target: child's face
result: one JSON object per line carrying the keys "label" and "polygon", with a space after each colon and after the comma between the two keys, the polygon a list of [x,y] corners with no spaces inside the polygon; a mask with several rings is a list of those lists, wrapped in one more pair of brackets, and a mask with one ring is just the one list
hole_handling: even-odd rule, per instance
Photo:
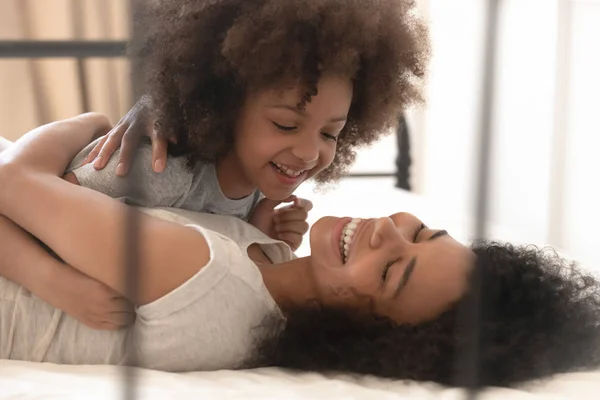
{"label": "child's face", "polygon": [[317,95],[300,111],[297,107],[304,93],[302,87],[284,87],[279,90],[265,90],[250,95],[241,111],[236,130],[234,150],[230,157],[235,157],[239,168],[240,180],[244,180],[246,185],[256,187],[267,197],[276,200],[286,199],[301,183],[325,169],[333,161],[336,149],[336,138],[344,127],[351,103],[353,90],[350,79],[324,76],[319,82]]}

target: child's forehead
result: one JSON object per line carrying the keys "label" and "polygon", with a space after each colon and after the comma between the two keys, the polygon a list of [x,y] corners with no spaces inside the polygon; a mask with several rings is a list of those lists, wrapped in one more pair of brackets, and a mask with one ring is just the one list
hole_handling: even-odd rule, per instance
{"label": "child's forehead", "polygon": [[291,82],[285,82],[273,87],[267,88],[266,92],[269,92],[271,95],[282,99],[290,96],[297,95],[301,88],[302,88],[300,84]]}
{"label": "child's forehead", "polygon": [[298,100],[302,95],[301,91],[302,87],[298,84],[285,83],[275,86],[268,87],[254,92],[252,97],[257,100],[262,100],[268,103],[274,103],[275,106],[283,103],[292,102],[289,104],[296,104]]}
{"label": "child's forehead", "polygon": [[[304,96],[309,88],[308,86],[298,80],[286,79],[279,83],[260,89],[255,90],[254,93],[259,96],[283,101],[290,100],[297,101]],[[331,81],[347,81],[351,83],[352,79],[344,74],[337,74],[332,72],[323,74],[318,81],[317,84],[320,88],[325,83]]]}

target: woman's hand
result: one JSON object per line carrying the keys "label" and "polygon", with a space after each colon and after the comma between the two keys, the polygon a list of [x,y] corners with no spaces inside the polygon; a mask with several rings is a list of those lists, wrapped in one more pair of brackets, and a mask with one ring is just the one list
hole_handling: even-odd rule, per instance
{"label": "woman's hand", "polygon": [[[259,202],[250,218],[249,223],[256,227],[271,238],[283,241],[289,245],[292,251],[296,251],[301,245],[304,234],[309,230],[309,226],[307,222],[308,212],[312,209],[313,205],[309,200],[298,198],[293,195],[281,201],[276,201],[264,198]],[[292,202],[294,204],[275,209],[278,205],[287,202]]]}
{"label": "woman's hand", "polygon": [[80,322],[93,329],[104,330],[115,330],[127,327],[135,321],[135,314],[133,305],[125,298],[115,291],[104,284],[72,268],[65,265],[62,271],[51,279],[55,284],[48,286],[46,290],[53,293],[47,293],[45,300],[55,307],[63,311]]}
{"label": "woman's hand", "polygon": [[150,136],[152,144],[152,167],[155,172],[159,173],[163,171],[166,165],[167,155],[168,141],[159,137],[153,127],[154,123],[151,119],[149,111],[149,104],[148,100],[142,97],[108,134],[106,134],[92,150],[82,164],[83,165],[93,162],[94,168],[100,170],[104,168],[117,148],[121,147],[116,172],[116,176],[124,176],[128,173],[135,154],[135,150],[143,136]]}

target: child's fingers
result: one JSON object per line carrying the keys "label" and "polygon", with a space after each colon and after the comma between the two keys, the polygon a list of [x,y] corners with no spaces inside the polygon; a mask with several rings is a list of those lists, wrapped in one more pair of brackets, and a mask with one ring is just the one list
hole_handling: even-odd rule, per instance
{"label": "child's fingers", "polygon": [[279,211],[273,209],[278,206],[282,202],[279,200],[274,200],[267,198],[263,198],[257,205],[254,211],[255,215],[257,212],[265,214],[263,213],[267,211],[270,212],[268,213]]}
{"label": "child's fingers", "polygon": [[281,207],[276,210],[277,212],[284,211],[290,209],[305,208],[309,212],[313,207],[313,203],[308,200],[302,198],[298,198],[298,197],[294,195],[290,195],[290,196],[280,202],[281,203],[293,203]]}
{"label": "child's fingers", "polygon": [[121,141],[129,125],[119,124],[107,134],[107,140],[103,143],[98,155],[95,160],[93,165],[95,169],[100,170],[106,166],[112,155],[121,145]]}
{"label": "child's fingers", "polygon": [[313,205],[311,201],[306,199],[300,198],[296,198],[294,201],[294,206],[297,208],[302,208],[306,210],[307,212],[310,211],[313,207]]}
{"label": "child's fingers", "polygon": [[289,222],[275,224],[274,228],[276,232],[281,233],[295,233],[303,235],[309,230],[309,224],[304,220],[298,220],[294,221],[287,221]]}
{"label": "child's fingers", "polygon": [[278,234],[278,239],[285,242],[290,246],[293,251],[297,250],[302,242],[302,237],[303,235],[297,233],[289,232],[285,232]]}
{"label": "child's fingers", "polygon": [[281,201],[283,203],[296,202],[298,198],[297,197],[296,195],[291,195]]}
{"label": "child's fingers", "polygon": [[153,168],[154,172],[160,173],[165,169],[167,160],[168,149],[169,141],[158,136],[156,131],[154,129],[151,134],[152,150],[152,158]]}
{"label": "child's fingers", "polygon": [[278,212],[273,216],[275,223],[282,223],[290,221],[305,221],[308,217],[308,211],[303,208],[284,208],[277,210]]}
{"label": "child's fingers", "polygon": [[82,166],[94,161],[100,152],[100,151],[109,137],[108,135],[105,135],[95,146],[92,150],[88,155],[81,165]]}
{"label": "child's fingers", "polygon": [[167,158],[167,154],[168,142],[164,141],[159,141],[155,142],[152,142],[152,150],[153,168],[154,172],[158,173],[163,172],[166,166]]}

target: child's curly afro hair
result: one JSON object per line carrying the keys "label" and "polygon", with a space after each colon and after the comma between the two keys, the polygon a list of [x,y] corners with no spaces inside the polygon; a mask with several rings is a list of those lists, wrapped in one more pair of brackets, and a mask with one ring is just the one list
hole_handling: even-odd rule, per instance
{"label": "child's curly afro hair", "polygon": [[426,26],[417,16],[415,0],[145,0],[136,19],[136,34],[129,48],[134,70],[151,102],[160,136],[177,138],[178,145],[173,151],[188,154],[191,165],[199,161],[213,161],[231,149],[234,125],[239,111],[249,91],[275,86],[291,80],[306,87],[305,97],[299,102],[299,108],[314,96],[319,79],[324,73],[353,77],[354,95],[346,126],[339,137],[336,156],[332,164],[315,178],[320,183],[333,181],[340,177],[355,159],[355,148],[373,143],[397,123],[399,115],[409,106],[422,101],[422,88],[429,57],[429,41]]}

